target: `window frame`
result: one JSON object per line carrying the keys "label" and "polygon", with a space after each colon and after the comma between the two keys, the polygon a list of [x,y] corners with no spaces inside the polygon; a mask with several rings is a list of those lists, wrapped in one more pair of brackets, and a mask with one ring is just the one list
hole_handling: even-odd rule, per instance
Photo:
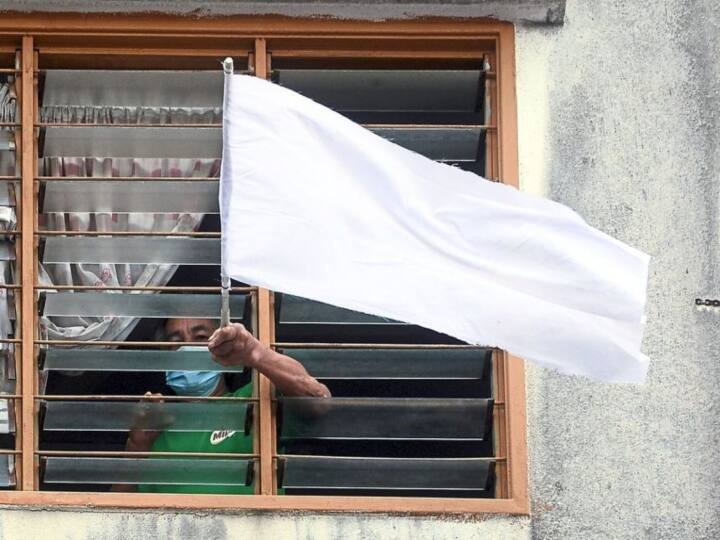
{"label": "window frame", "polygon": [[[22,107],[23,102],[35,104],[34,83],[37,74],[38,50],[58,55],[101,54],[105,51],[126,55],[132,65],[142,65],[144,58],[181,53],[192,63],[194,56],[214,54],[252,55],[256,76],[268,77],[270,60],[268,50],[312,56],[337,54],[337,47],[344,47],[343,54],[352,56],[352,44],[360,39],[399,44],[413,40],[428,43],[416,56],[441,58],[478,58],[471,45],[478,40],[492,42],[494,51],[495,102],[492,110],[497,129],[487,137],[497,137],[496,151],[488,154],[492,174],[518,189],[518,169],[514,26],[505,22],[433,20],[374,22],[306,20],[277,17],[232,17],[201,19],[160,15],[91,16],[72,14],[5,14],[0,21],[0,54],[20,53],[18,102],[20,106],[18,158],[21,174],[21,195],[18,203],[20,248],[17,264],[20,286],[19,313],[35,315],[36,245],[34,230],[37,217],[36,201],[37,149],[35,145],[36,107]],[[39,505],[85,507],[385,512],[420,514],[455,513],[478,513],[529,514],[524,365],[522,360],[499,350],[493,354],[495,404],[494,417],[500,498],[488,499],[454,498],[272,495],[274,441],[272,390],[269,380],[259,375],[259,494],[250,496],[116,493],[38,491],[37,420],[37,317],[23,316],[19,325],[19,339],[12,340],[20,360],[17,396],[13,397],[17,410],[16,449],[17,490],[0,492],[0,505]],[[266,344],[274,343],[273,296],[269,290],[258,290],[258,337]],[[180,48],[202,38],[218,45],[201,49]],[[22,475],[23,470],[32,470],[34,474]],[[376,49],[379,58],[384,50]]]}

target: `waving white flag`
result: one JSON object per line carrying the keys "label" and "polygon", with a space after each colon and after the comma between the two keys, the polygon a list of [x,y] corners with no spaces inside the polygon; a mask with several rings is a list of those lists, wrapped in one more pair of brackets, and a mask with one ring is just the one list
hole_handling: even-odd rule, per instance
{"label": "waving white flag", "polygon": [[649,257],[593,228],[569,208],[434,161],[389,142],[327,108],[292,91],[252,76],[226,74],[221,202],[224,272],[239,281],[433,329],[473,344],[499,347],[542,365],[610,381],[643,382],[649,361],[640,351]]}

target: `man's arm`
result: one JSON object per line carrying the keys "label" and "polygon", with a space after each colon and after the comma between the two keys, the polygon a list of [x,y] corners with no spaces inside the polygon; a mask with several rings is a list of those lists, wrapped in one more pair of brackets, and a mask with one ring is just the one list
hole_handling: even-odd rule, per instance
{"label": "man's arm", "polygon": [[329,389],[309,374],[300,362],[288,356],[280,354],[260,342],[241,324],[234,323],[215,331],[208,343],[208,348],[217,362],[225,366],[236,365],[243,365],[256,370],[266,376],[284,396],[331,397]]}

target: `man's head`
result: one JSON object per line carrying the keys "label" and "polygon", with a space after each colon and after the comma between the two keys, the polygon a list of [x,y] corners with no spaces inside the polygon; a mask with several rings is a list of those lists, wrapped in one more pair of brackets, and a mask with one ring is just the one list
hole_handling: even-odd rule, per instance
{"label": "man's head", "polygon": [[[204,396],[223,394],[226,387],[221,373],[217,371],[168,371],[166,375],[166,382],[178,395],[193,396]],[[216,321],[205,319],[188,319],[172,318],[167,320],[163,328],[163,340],[174,342],[206,342],[218,327]],[[181,346],[178,350],[194,351],[195,350],[208,352],[205,346]]]}

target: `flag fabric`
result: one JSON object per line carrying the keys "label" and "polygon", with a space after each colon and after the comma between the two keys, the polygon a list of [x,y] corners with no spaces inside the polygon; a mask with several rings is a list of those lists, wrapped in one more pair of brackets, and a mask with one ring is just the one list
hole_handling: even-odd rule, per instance
{"label": "flag fabric", "polygon": [[565,372],[616,382],[643,382],[650,361],[641,351],[649,257],[588,225],[571,209],[414,153],[380,137],[339,114],[291,90],[252,76],[225,74],[223,150],[220,196],[224,272],[238,281],[428,328],[470,343],[502,348],[527,360]]}

